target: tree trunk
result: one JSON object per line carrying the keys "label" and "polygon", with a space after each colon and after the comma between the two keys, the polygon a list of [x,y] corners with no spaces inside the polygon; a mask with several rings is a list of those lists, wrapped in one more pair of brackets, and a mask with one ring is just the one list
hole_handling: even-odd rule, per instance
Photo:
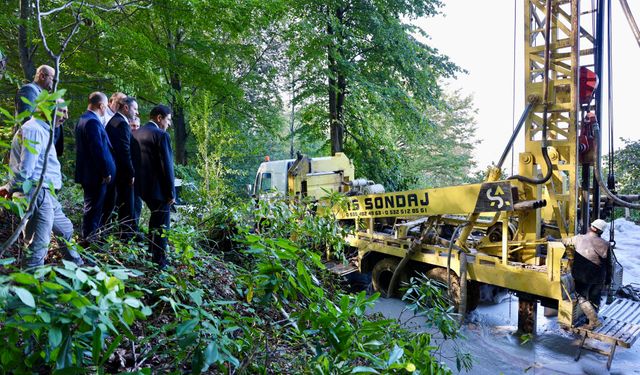
{"label": "tree trunk", "polygon": [[27,80],[32,80],[35,74],[36,69],[33,61],[31,52],[32,46],[30,42],[29,31],[32,13],[31,2],[30,0],[20,0],[20,22],[18,28],[18,45],[20,64],[23,71],[24,77]]}
{"label": "tree trunk", "polygon": [[171,84],[173,91],[173,97],[172,104],[174,132],[175,152],[175,162],[184,166],[187,162],[186,147],[187,136],[185,116],[184,105],[182,98],[182,89],[181,80],[179,74],[175,73],[171,75]]}
{"label": "tree trunk", "polygon": [[182,81],[179,73],[180,65],[178,57],[178,46],[182,44],[184,35],[179,25],[176,31],[167,30],[168,45],[167,46],[170,52],[170,67],[169,69],[170,83],[172,90],[172,105],[173,117],[175,150],[174,154],[176,163],[186,166],[187,160],[186,149],[187,135],[184,103],[182,89]]}
{"label": "tree trunk", "polygon": [[331,147],[332,156],[339,152],[343,152],[344,146],[344,105],[346,82],[346,77],[337,69],[331,72],[337,76],[337,80],[332,78],[329,79],[329,96],[330,118],[330,132],[332,149]]}
{"label": "tree trunk", "polygon": [[[341,49],[335,45],[329,45],[328,50],[328,63],[329,71],[328,86],[331,149],[332,156],[338,152],[342,152],[344,147],[344,126],[343,119],[345,87],[346,87],[346,79],[340,68],[339,64],[334,54],[340,53]],[[343,10],[339,8],[335,14],[340,23],[342,22],[343,14]],[[334,31],[330,22],[327,27],[327,34],[333,37]],[[335,44],[339,45],[343,40],[340,39]]]}
{"label": "tree trunk", "polygon": [[176,150],[175,155],[176,161],[178,164],[187,165],[186,144],[187,133],[186,130],[186,125],[184,109],[182,105],[178,104],[173,108],[174,114],[173,121],[175,128],[175,148]]}
{"label": "tree trunk", "polygon": [[[331,150],[332,155],[343,150],[343,131],[342,124],[340,120],[340,114],[338,110],[338,88],[335,79],[330,76],[329,81],[328,93],[329,97],[329,106],[330,128]],[[330,64],[330,74],[335,74],[335,65],[331,65],[332,59],[331,57],[329,58]]]}

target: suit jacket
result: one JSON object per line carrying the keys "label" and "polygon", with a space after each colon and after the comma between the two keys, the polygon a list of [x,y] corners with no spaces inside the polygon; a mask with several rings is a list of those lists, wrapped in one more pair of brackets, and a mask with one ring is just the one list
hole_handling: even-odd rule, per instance
{"label": "suit jacket", "polygon": [[112,154],[112,148],[107,134],[100,120],[96,114],[90,111],[86,111],[80,118],[75,130],[76,140],[76,160],[75,181],[83,185],[83,187],[88,188],[99,186],[104,178],[110,175],[113,181],[116,177],[116,168]]}
{"label": "suit jacket", "polygon": [[132,148],[139,148],[139,152],[135,157],[135,163],[139,165],[136,169],[135,188],[137,193],[146,201],[153,200],[157,200],[165,202],[175,198],[174,174],[173,159],[170,136],[167,132],[162,130],[154,122],[149,122],[137,130],[132,136],[138,144]]}
{"label": "suit jacket", "polygon": [[131,131],[129,123],[122,114],[116,113],[109,121],[105,129],[107,133],[114,152],[114,157],[117,173],[116,183],[126,183],[128,184],[135,174],[131,154]]}
{"label": "suit jacket", "polygon": [[[23,102],[22,96],[32,103],[34,103],[39,94],[42,92],[42,88],[35,82],[31,82],[22,86],[17,92],[15,98],[16,115],[17,115],[25,111],[32,113],[34,109],[33,105]],[[60,157],[64,150],[64,145],[63,126],[54,127],[54,144],[58,158]],[[30,118],[25,118],[22,122],[23,124]]]}

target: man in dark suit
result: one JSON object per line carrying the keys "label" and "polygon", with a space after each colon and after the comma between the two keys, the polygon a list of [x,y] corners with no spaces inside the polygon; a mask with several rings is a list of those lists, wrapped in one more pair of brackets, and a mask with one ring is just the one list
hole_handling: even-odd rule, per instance
{"label": "man in dark suit", "polygon": [[164,230],[170,229],[170,207],[175,201],[175,193],[173,159],[170,136],[166,131],[171,124],[171,111],[169,107],[159,104],[150,111],[150,121],[135,132],[134,137],[139,147],[139,153],[136,161],[140,165],[136,170],[135,187],[151,212],[149,227],[150,238],[149,249],[153,256],[153,261],[162,269],[168,265],[165,252],[168,244],[167,238],[162,235]]}
{"label": "man in dark suit", "polygon": [[89,101],[88,110],[80,118],[75,130],[76,140],[76,162],[75,181],[83,186],[84,194],[84,203],[82,233],[83,241],[89,241],[99,228],[106,192],[108,186],[116,176],[116,169],[112,154],[112,148],[108,137],[101,120],[105,113],[107,105],[107,99],[104,93],[95,92],[89,95]]}
{"label": "man in dark suit", "polygon": [[[131,139],[131,149],[132,161],[134,165],[134,170],[140,167],[139,162],[139,145],[134,136],[135,132],[140,128],[140,120],[139,116],[137,116],[130,121],[131,130],[132,134]],[[134,215],[134,222],[135,228],[139,228],[139,219],[141,214],[142,204],[142,200],[138,191],[134,183],[134,207],[133,211]],[[135,236],[138,237],[139,233]]]}
{"label": "man in dark suit", "polygon": [[114,152],[114,157],[117,173],[114,184],[108,186],[102,218],[102,224],[106,223],[113,212],[117,213],[121,238],[130,239],[137,230],[134,219],[134,196],[133,188],[135,174],[131,154],[131,128],[129,122],[138,116],[138,105],[135,98],[127,96],[121,99],[118,105],[118,110],[109,121],[105,129],[107,133]]}
{"label": "man in dark suit", "polygon": [[[51,91],[53,88],[53,83],[55,76],[55,69],[47,65],[41,65],[36,71],[33,82],[24,85],[20,87],[15,96],[15,103],[16,115],[26,112],[30,115],[22,120],[22,124],[28,120],[35,109],[33,105],[39,94],[44,90]],[[59,126],[54,129],[54,144],[58,158],[62,155],[64,148],[63,130],[62,126]],[[23,100],[22,98],[26,99],[28,103]]]}

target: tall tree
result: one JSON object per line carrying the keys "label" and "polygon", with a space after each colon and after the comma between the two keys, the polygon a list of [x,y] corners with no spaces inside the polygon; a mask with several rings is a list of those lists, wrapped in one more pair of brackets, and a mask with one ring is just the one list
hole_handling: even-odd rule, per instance
{"label": "tall tree", "polygon": [[37,44],[33,43],[34,37],[32,32],[34,20],[33,17],[33,8],[31,0],[19,0],[20,8],[20,13],[18,29],[18,38],[17,38],[20,61],[24,76],[25,79],[31,79],[35,74],[36,68],[33,59],[34,53],[37,47]]}
{"label": "tall tree", "polygon": [[[233,4],[220,0],[209,1],[197,0],[156,0],[149,12],[139,14],[128,26],[128,30],[122,30],[109,36],[115,47],[110,52],[127,61],[122,68],[145,66],[144,77],[154,85],[138,85],[136,91],[150,101],[169,100],[174,112],[175,151],[176,161],[183,164],[187,162],[189,129],[189,103],[205,92],[212,101],[213,111],[225,106],[229,109],[243,112],[246,120],[260,126],[269,126],[273,121],[262,116],[263,111],[270,112],[272,107],[280,105],[276,80],[273,52],[279,48],[279,38],[272,26],[284,12],[284,6],[278,1],[264,3],[245,0]],[[128,47],[122,51],[119,41],[123,33],[130,34],[124,37],[131,40]]]}
{"label": "tall tree", "polygon": [[444,56],[417,39],[426,36],[423,30],[406,22],[417,17],[428,17],[437,13],[440,2],[436,0],[392,0],[383,2],[360,0],[302,0],[293,5],[289,32],[290,44],[289,54],[291,63],[304,72],[304,81],[300,83],[296,102],[303,103],[302,115],[308,134],[329,134],[331,153],[343,151],[350,139],[363,145],[372,128],[379,132],[384,128],[392,127],[406,138],[412,138],[425,133],[429,121],[425,114],[427,107],[438,103],[439,93],[438,78],[453,76],[459,69]]}
{"label": "tall tree", "polygon": [[405,153],[408,175],[415,176],[414,186],[419,188],[456,185],[467,182],[472,168],[476,166],[473,156],[473,150],[479,142],[476,137],[476,124],[475,117],[477,110],[473,109],[472,96],[461,96],[460,91],[451,93],[445,92],[443,96],[444,105],[429,111],[429,116],[435,125],[429,133],[419,139],[413,147],[407,149]]}

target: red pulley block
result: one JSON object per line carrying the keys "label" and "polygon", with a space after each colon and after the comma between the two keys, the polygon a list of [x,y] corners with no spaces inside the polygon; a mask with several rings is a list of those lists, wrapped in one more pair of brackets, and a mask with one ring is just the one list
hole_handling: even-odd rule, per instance
{"label": "red pulley block", "polygon": [[599,80],[596,74],[592,71],[585,67],[581,67],[579,72],[580,82],[580,87],[579,91],[580,99],[580,105],[589,103],[592,97],[593,93],[596,89],[598,85]]}

